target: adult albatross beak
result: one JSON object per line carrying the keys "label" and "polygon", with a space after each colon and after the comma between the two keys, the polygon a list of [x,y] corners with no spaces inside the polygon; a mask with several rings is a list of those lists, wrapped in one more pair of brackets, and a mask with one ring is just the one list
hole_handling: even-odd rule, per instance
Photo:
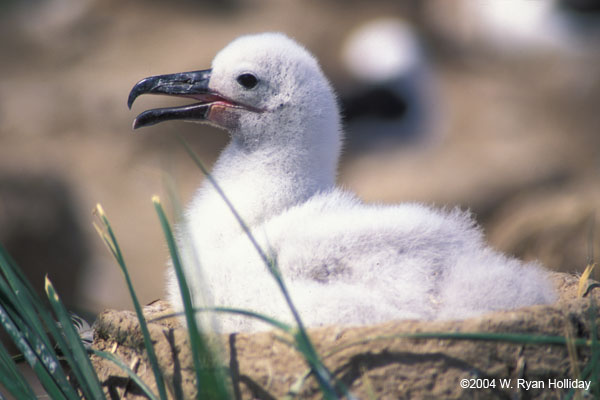
{"label": "adult albatross beak", "polygon": [[217,102],[222,104],[231,102],[208,88],[211,73],[211,69],[203,70],[171,74],[154,76],[143,79],[133,86],[128,98],[128,105],[130,109],[136,98],[143,94],[159,94],[196,99],[199,103],[176,107],[160,108],[144,111],[135,118],[132,129],[153,125],[168,120],[183,120],[202,121],[207,120],[210,112],[211,105]]}

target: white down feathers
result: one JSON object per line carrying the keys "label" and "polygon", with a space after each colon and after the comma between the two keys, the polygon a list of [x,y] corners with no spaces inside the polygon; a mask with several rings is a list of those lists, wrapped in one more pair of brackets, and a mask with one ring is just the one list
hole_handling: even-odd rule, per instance
{"label": "white down feathers", "polygon": [[[340,118],[333,92],[314,58],[304,49],[282,34],[270,33],[239,38],[220,52],[214,60],[210,86],[228,97],[265,110],[262,114],[240,110],[238,128],[230,131],[232,139],[213,168],[213,176],[252,231],[264,250],[276,259],[292,298],[307,326],[336,324],[345,325],[369,324],[396,319],[462,319],[492,311],[553,302],[555,298],[554,290],[545,270],[535,263],[525,263],[505,256],[487,247],[470,214],[457,210],[438,210],[418,204],[379,205],[365,204],[353,195],[334,186],[341,141]],[[196,303],[244,308],[293,323],[291,315],[273,278],[224,202],[209,183],[205,180],[186,211],[186,223],[179,226],[180,245],[185,248],[186,276]],[[269,327],[253,319],[218,313],[216,319],[222,332],[250,331]],[[258,76],[262,85],[250,93],[236,85],[235,75],[249,71]],[[167,297],[177,311],[182,309],[179,289],[171,271],[168,278]]]}

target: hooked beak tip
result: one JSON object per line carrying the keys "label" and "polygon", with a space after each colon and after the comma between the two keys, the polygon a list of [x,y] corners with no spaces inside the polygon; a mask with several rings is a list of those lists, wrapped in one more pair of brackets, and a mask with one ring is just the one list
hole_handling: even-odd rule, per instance
{"label": "hooked beak tip", "polygon": [[127,103],[128,109],[132,110],[131,109],[133,104],[136,98],[138,97],[136,93],[132,90],[129,95],[128,98]]}
{"label": "hooked beak tip", "polygon": [[[205,95],[210,92],[208,85],[211,74],[211,69],[179,73],[153,76],[141,80],[134,85],[129,94],[127,101],[128,108],[131,109],[134,102],[138,97],[144,94],[159,94],[183,97],[192,97],[195,95]],[[202,103],[195,106],[188,106],[149,110],[140,114],[133,122],[132,129],[136,129],[172,119],[205,119],[207,110],[206,103]]]}

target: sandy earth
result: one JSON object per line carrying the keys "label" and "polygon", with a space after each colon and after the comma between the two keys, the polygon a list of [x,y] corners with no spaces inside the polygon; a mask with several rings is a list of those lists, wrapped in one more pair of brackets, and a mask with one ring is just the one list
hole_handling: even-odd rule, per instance
{"label": "sandy earth", "polygon": [[[578,280],[568,274],[556,273],[553,278],[560,292],[560,300],[553,306],[537,306],[488,314],[463,321],[424,322],[420,321],[393,321],[379,325],[349,328],[335,326],[309,330],[309,334],[329,370],[359,398],[394,399],[414,398],[475,399],[564,399],[570,389],[551,387],[550,381],[574,380],[589,361],[590,348],[581,347],[570,357],[566,345],[536,344],[490,340],[406,339],[402,335],[427,332],[464,333],[517,333],[535,336],[565,336],[589,338],[593,321],[590,317],[591,297],[597,305],[599,298],[598,282],[591,282],[583,298],[577,296]],[[263,332],[252,334],[235,334],[213,339],[218,348],[223,348],[221,363],[231,374],[231,385],[236,399],[270,399],[281,398],[295,389],[298,399],[320,399],[322,395],[313,376],[302,381],[308,367],[281,332]],[[94,347],[117,355],[135,370],[154,389],[153,375],[144,355],[140,353],[143,344],[135,313],[109,310],[101,314],[97,322]],[[151,323],[149,328],[155,344],[156,354],[167,379],[167,386],[172,396],[180,383],[185,398],[195,398],[194,371],[186,332],[172,321]],[[137,387],[126,378],[124,373],[111,363],[94,356],[93,363],[107,392],[114,399],[133,399],[144,398]],[[161,301],[145,308],[148,320],[170,312]],[[473,384],[474,388],[463,388],[459,385],[464,378]],[[509,380],[513,383],[502,388],[500,381]]]}

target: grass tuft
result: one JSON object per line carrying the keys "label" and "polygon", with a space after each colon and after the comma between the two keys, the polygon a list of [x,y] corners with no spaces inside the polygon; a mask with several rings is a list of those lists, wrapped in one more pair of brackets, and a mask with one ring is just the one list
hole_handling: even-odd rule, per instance
{"label": "grass tuft", "polygon": [[[38,378],[45,390],[51,398],[62,399],[78,399],[78,386],[69,381],[69,374],[61,364],[61,360],[54,350],[52,342],[47,332],[48,329],[53,340],[61,347],[65,347],[64,359],[71,368],[78,368],[77,363],[67,347],[63,327],[51,318],[51,313],[2,246],[0,247],[0,322]],[[12,368],[10,364],[4,363],[4,367],[10,374],[0,376],[0,383],[6,387],[12,387],[17,389],[17,393],[22,393],[22,384],[27,381],[22,376],[14,386],[8,377],[13,376],[19,372]],[[95,385],[92,381],[88,385]]]}
{"label": "grass tuft", "polygon": [[588,288],[588,282],[591,275],[596,265],[596,263],[589,263],[580,277],[578,282],[577,297],[581,298],[582,297],[583,297],[586,292]]}
{"label": "grass tuft", "polygon": [[161,204],[158,196],[154,196],[152,200],[160,221],[169,249],[174,270],[178,281],[184,309],[185,318],[188,330],[193,358],[198,393],[197,398],[223,399],[225,400],[231,398],[230,391],[223,375],[215,353],[211,349],[206,337],[202,333],[199,328],[196,320],[192,300],[192,296],[187,283],[178,249],[170,226]]}
{"label": "grass tuft", "polygon": [[98,399],[103,397],[104,395],[96,373],[92,366],[86,350],[76,329],[73,325],[71,317],[69,313],[62,303],[50,280],[46,276],[45,283],[45,289],[52,308],[58,318],[62,332],[66,339],[66,343],[61,348],[62,352],[70,361],[71,369],[78,382],[81,389],[85,397],[91,399]]}
{"label": "grass tuft", "polygon": [[162,374],[146,322],[141,307],[128,272],[127,266],[109,221],[101,205],[97,204],[96,209],[96,213],[101,225],[94,223],[94,226],[99,234],[119,265],[125,279],[135,310],[143,337],[144,344],[153,373],[159,394],[160,400],[167,400],[167,394],[163,374]]}
{"label": "grass tuft", "polygon": [[233,205],[220,186],[212,176],[196,154],[183,137],[179,136],[179,140],[189,155],[225,203],[262,260],[265,266],[275,280],[292,314],[297,325],[297,329],[293,334],[297,347],[312,370],[326,399],[335,399],[339,397],[338,389],[349,399],[355,398],[347,390],[342,383],[337,381],[321,360],[308,335],[301,318],[291,298],[281,275],[276,259],[269,257],[265,251],[261,247],[248,226]]}
{"label": "grass tuft", "polygon": [[[321,355],[317,352],[291,299],[276,259],[263,249],[220,187],[187,143],[180,138],[184,147],[229,208],[275,280],[294,317],[294,324],[289,324],[256,312],[228,307],[194,307],[183,267],[183,261],[169,222],[158,195],[151,198],[164,234],[180,289],[184,308],[183,313],[163,316],[149,322],[183,314],[187,323],[197,385],[197,398],[230,399],[233,392],[218,355],[211,345],[208,337],[196,317],[198,313],[231,313],[257,319],[289,335],[285,340],[303,356],[308,369],[289,389],[286,400],[298,397],[307,378],[313,374],[325,399],[355,398],[348,390],[326,367],[323,360],[349,347],[381,340],[398,339],[415,339],[489,341],[514,343],[526,345],[558,345],[567,347],[573,378],[592,381],[589,394],[600,399],[600,347],[597,328],[598,311],[594,299],[590,296],[589,319],[590,337],[573,337],[570,331],[566,331],[564,336],[552,336],[512,333],[458,332],[429,332],[375,336],[333,348]],[[118,357],[110,353],[86,349],[71,316],[62,303],[50,280],[46,276],[45,287],[48,305],[40,298],[6,251],[0,245],[0,322],[40,381],[50,399],[104,399],[104,391],[89,359],[91,353],[119,366],[150,400],[168,399],[164,377],[159,365],[147,324],[128,272],[122,252],[102,206],[98,204],[95,210],[97,220],[93,225],[122,271],[135,309],[158,394]],[[0,383],[14,398],[29,400],[36,396],[30,383],[17,368],[16,357],[11,357],[6,349],[0,345]],[[583,297],[589,289],[589,279],[596,265],[591,260],[578,282],[577,297]],[[367,375],[365,367],[361,366],[361,374],[365,377],[370,399],[375,397],[374,388]],[[565,398],[578,398],[588,395],[572,389]],[[584,356],[582,350],[589,350],[589,358],[585,365],[580,365]],[[175,398],[179,399],[183,391],[180,387],[173,390]]]}

